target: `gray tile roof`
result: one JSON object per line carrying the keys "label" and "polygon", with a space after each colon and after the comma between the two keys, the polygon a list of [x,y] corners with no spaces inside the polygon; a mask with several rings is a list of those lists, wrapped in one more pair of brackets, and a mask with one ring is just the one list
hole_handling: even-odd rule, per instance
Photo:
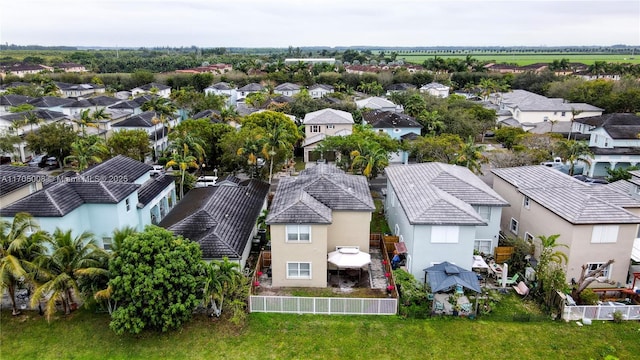
{"label": "gray tile roof", "polygon": [[153,168],[149,165],[122,155],[118,155],[101,163],[97,164],[82,172],[83,176],[96,179],[119,179],[120,181],[133,182],[145,174],[147,174]]}
{"label": "gray tile roof", "polygon": [[284,223],[303,223],[310,224],[314,223],[325,224],[332,223],[332,211],[336,210],[347,211],[366,211],[371,212],[375,209],[366,178],[361,176],[346,174],[333,165],[325,164],[318,164],[317,166],[301,171],[300,175],[295,177],[288,177],[280,179],[267,220],[269,224]]}
{"label": "gray tile roof", "polygon": [[503,103],[510,104],[524,111],[550,111],[571,112],[572,110],[589,111],[603,111],[603,109],[584,103],[568,103],[563,100],[565,99],[553,98],[547,98],[547,97],[523,90],[514,90],[511,92],[502,94],[502,99]]}
{"label": "gray tile roof", "polygon": [[412,116],[391,111],[374,110],[372,111],[364,112],[362,115],[364,120],[375,128],[423,128]]}
{"label": "gray tile roof", "polygon": [[67,117],[63,112],[53,111],[45,109],[38,109],[36,110],[32,110],[24,112],[16,113],[11,113],[6,115],[0,116],[0,118],[9,121],[19,120],[24,119],[26,115],[33,113],[39,118],[46,121],[50,121],[59,120]]}
{"label": "gray tile roof", "polygon": [[146,91],[150,91],[154,88],[155,88],[161,91],[162,90],[171,89],[171,87],[163,84],[155,83],[150,83],[134,88],[135,89],[140,89]]}
{"label": "gray tile roof", "polygon": [[640,116],[630,113],[615,113],[611,114],[606,114],[598,116],[577,119],[575,121],[596,127],[601,127],[614,139],[632,139],[637,140],[637,134],[640,133]]}
{"label": "gray tile roof", "polygon": [[370,97],[360,100],[356,100],[356,104],[358,108],[364,108],[375,109],[388,108],[393,107],[394,109],[397,105],[391,101],[384,98],[378,97]]}
{"label": "gray tile roof", "polygon": [[[622,205],[631,200],[621,198],[619,192],[608,193],[606,187],[599,185],[589,185],[558,171],[545,166],[538,165],[497,169],[491,170],[495,175],[514,186],[523,194],[563,219],[573,224],[624,223],[640,223],[640,218],[625,210],[617,204]],[[599,190],[591,187],[591,186],[600,186]]]}
{"label": "gray tile roof", "polygon": [[14,94],[6,94],[0,96],[0,105],[5,106],[17,106],[26,103],[31,100],[33,100],[33,98],[32,97]]}
{"label": "gray tile roof", "polygon": [[283,91],[295,91],[300,90],[300,86],[296,84],[290,83],[286,82],[288,83],[283,83],[275,87],[274,90]]}
{"label": "gray tile roof", "polygon": [[324,84],[315,84],[311,86],[310,85],[309,90],[320,89],[326,90],[329,91],[333,91],[334,89],[334,87],[330,85]]}
{"label": "gray tile roof", "polygon": [[269,184],[256,180],[249,180],[233,186],[218,186],[192,189],[185,196],[159,224],[159,225],[200,244],[204,259],[219,259],[226,256],[232,259],[240,259],[260,214],[269,190]]}
{"label": "gray tile roof", "polygon": [[243,92],[252,91],[261,91],[265,88],[263,86],[257,83],[250,83],[238,89],[238,91],[245,91]]}
{"label": "gray tile roof", "polygon": [[158,195],[174,182],[176,180],[173,176],[165,174],[156,177],[152,177],[142,185],[139,191],[138,196],[138,202],[144,206],[148,204]]}
{"label": "gray tile roof", "polygon": [[398,83],[396,84],[392,84],[388,86],[387,86],[386,90],[393,91],[404,91],[418,88],[415,85],[407,83]]}
{"label": "gray tile roof", "polygon": [[62,182],[57,183],[15,202],[7,207],[0,210],[0,216],[14,216],[20,212],[26,212],[35,217],[62,217],[84,204],[89,203],[117,204],[140,187],[138,184],[114,182],[106,182],[84,181],[78,178],[77,180]]}
{"label": "gray tile roof", "polygon": [[505,200],[479,178],[466,168],[458,166],[440,163],[418,163],[420,164],[399,165],[389,166],[385,171],[400,203],[412,224],[465,225],[481,225],[485,224],[480,215],[474,210],[473,206],[509,206]]}
{"label": "gray tile roof", "polygon": [[315,125],[338,124],[354,124],[353,117],[351,113],[345,111],[328,108],[305,114],[303,124],[308,125]]}
{"label": "gray tile roof", "polygon": [[43,96],[45,97],[40,97],[30,100],[28,103],[36,107],[43,108],[57,107],[67,105],[76,101],[71,99],[49,96]]}
{"label": "gray tile roof", "polygon": [[153,118],[156,116],[154,111],[148,111],[130,117],[112,125],[112,127],[154,127]]}
{"label": "gray tile roof", "polygon": [[115,109],[136,109],[141,107],[140,103],[133,100],[129,100],[125,101],[122,101],[116,104],[110,106],[110,108]]}
{"label": "gray tile roof", "polygon": [[219,90],[231,90],[235,88],[236,87],[231,87],[230,84],[229,84],[225,82],[219,82],[210,86],[210,88],[211,88]]}
{"label": "gray tile roof", "polygon": [[37,167],[14,166],[8,165],[0,165],[0,196],[3,196],[23,187],[36,182],[44,182],[47,177],[42,174],[36,174],[41,170]]}

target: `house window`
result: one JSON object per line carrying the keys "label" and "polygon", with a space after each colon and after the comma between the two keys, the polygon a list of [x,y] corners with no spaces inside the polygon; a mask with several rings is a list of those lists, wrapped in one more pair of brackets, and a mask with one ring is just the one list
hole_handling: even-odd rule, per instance
{"label": "house window", "polygon": [[[607,279],[610,279],[612,270],[612,264],[610,264],[610,265],[603,269],[602,273],[598,276],[596,278],[603,277]],[[587,273],[596,269],[604,264],[605,263],[588,263],[587,266]]]}
{"label": "house window", "polygon": [[486,254],[490,254],[492,249],[492,240],[490,239],[476,239],[474,242],[474,250],[480,253]]}
{"label": "house window", "polygon": [[103,245],[103,249],[106,250],[111,250],[112,248],[112,238],[108,237],[103,237],[102,239]]}
{"label": "house window", "polygon": [[533,242],[534,240],[534,236],[531,234],[527,232],[525,232],[524,236],[524,240],[528,242]]}
{"label": "house window", "polygon": [[130,200],[128,197],[125,201],[126,210],[127,212],[130,211],[131,207],[130,204]]}
{"label": "house window", "polygon": [[518,222],[516,219],[512,218],[511,217],[510,224],[510,231],[515,234],[519,233],[518,232]]}
{"label": "house window", "polygon": [[394,133],[400,133],[401,131],[401,129],[397,128],[395,128],[393,129]]}
{"label": "house window", "polygon": [[531,208],[530,207],[530,198],[528,196],[524,196],[523,202],[523,206],[527,209]]}
{"label": "house window", "polygon": [[491,208],[488,206],[479,206],[477,209],[477,211],[480,216],[483,220],[488,222],[489,221],[491,220]]}
{"label": "house window", "polygon": [[287,265],[287,279],[311,279],[311,263],[307,262],[287,262],[286,267]]}
{"label": "house window", "polygon": [[459,226],[433,226],[431,233],[431,243],[458,243],[459,239]]}
{"label": "house window", "polygon": [[311,243],[310,234],[310,225],[286,225],[287,238],[286,242],[301,243]]}
{"label": "house window", "polygon": [[320,126],[318,125],[311,125],[310,128],[310,132],[315,133],[321,132],[320,131]]}
{"label": "house window", "polygon": [[617,241],[619,225],[595,225],[593,226],[591,243],[616,243]]}
{"label": "house window", "polygon": [[335,125],[326,125],[326,129],[334,129],[335,127]]}
{"label": "house window", "polygon": [[566,114],[566,112],[562,112],[561,115],[562,116],[564,117]]}

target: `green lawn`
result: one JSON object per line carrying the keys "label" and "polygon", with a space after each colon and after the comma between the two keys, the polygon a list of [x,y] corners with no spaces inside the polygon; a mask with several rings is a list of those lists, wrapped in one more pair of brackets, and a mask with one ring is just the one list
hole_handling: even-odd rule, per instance
{"label": "green lawn", "polygon": [[35,313],[12,318],[9,311],[1,311],[0,358],[5,359],[278,359],[549,359],[600,359],[609,354],[625,359],[637,358],[640,351],[640,322],[616,323],[599,321],[590,326],[578,327],[575,323],[553,322],[547,320],[525,323],[513,322],[509,316],[485,317],[479,320],[434,318],[424,320],[404,319],[394,316],[341,316],[266,314],[251,314],[247,323],[241,330],[226,323],[199,316],[181,330],[163,334],[150,332],[137,336],[117,336],[108,328],[109,316],[81,310],[68,317],[60,317],[48,322]]}

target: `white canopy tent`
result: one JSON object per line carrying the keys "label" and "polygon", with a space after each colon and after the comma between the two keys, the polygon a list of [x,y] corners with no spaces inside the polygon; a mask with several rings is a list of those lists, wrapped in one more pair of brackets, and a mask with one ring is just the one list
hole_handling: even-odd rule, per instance
{"label": "white canopy tent", "polygon": [[334,265],[338,268],[338,273],[340,269],[359,269],[361,273],[362,267],[371,263],[371,258],[370,254],[363,252],[356,248],[348,248],[344,247],[346,248],[341,248],[328,254],[328,262]]}

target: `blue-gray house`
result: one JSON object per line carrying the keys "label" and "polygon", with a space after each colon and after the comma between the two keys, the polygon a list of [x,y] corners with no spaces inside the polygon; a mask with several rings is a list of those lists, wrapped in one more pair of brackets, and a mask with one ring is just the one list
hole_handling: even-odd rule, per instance
{"label": "blue-gray house", "polygon": [[[391,138],[403,141],[408,137],[420,136],[422,127],[413,117],[405,114],[392,111],[374,110],[363,113],[363,118],[365,122],[372,126],[374,130],[388,134]],[[390,163],[407,163],[408,159],[408,152],[403,151],[391,155]]]}

